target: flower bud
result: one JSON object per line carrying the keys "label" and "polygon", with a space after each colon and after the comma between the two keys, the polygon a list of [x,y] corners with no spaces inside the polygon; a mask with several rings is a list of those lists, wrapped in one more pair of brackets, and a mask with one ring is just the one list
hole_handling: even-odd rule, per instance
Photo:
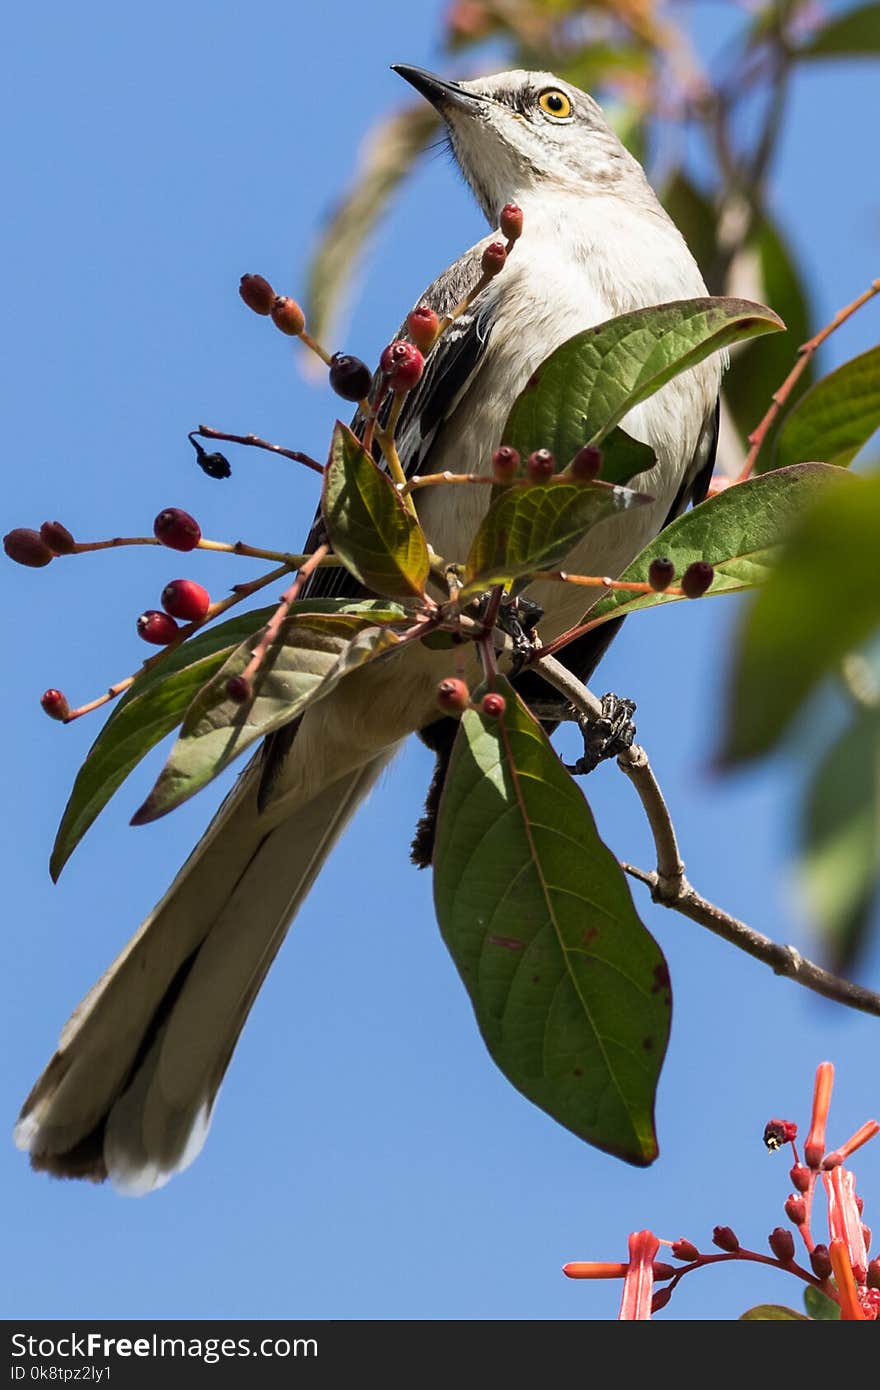
{"label": "flower bud", "polygon": [[287,296],[277,296],[274,301],[270,310],[273,322],[278,329],[289,336],[299,336],[305,328],[305,318],[302,308],[295,300]]}
{"label": "flower bud", "polygon": [[495,693],[489,693],[484,696],[480,707],[483,715],[490,718],[497,718],[503,715],[506,709],[506,700],[502,695]]}
{"label": "flower bud", "polygon": [[460,714],[470,706],[470,695],[467,685],[461,679],[453,678],[447,678],[438,683],[436,697],[438,707],[446,713],[453,714]]}
{"label": "flower bud", "polygon": [[427,305],[421,305],[410,312],[407,321],[407,327],[414,343],[423,353],[427,352],[433,345],[438,335],[440,323],[439,318],[435,311]]}
{"label": "flower bud", "polygon": [[650,562],[648,573],[648,581],[655,592],[662,592],[668,588],[675,576],[675,565],[668,557],[657,557]]}
{"label": "flower bud", "polygon": [[28,567],[42,567],[50,563],[54,556],[53,552],[43,539],[40,533],[30,528],[16,528],[5,535],[3,539],[4,550],[8,557],[15,562]]}
{"label": "flower bud", "polygon": [[553,477],[555,472],[555,458],[549,450],[541,448],[535,451],[528,457],[526,464],[527,475],[530,481],[538,484],[545,483]]}
{"label": "flower bud", "polygon": [[503,445],[494,451],[492,456],[493,476],[496,483],[504,485],[509,484],[518,474],[521,461],[519,451],[509,446]]}
{"label": "flower bud", "polygon": [[583,446],[575,455],[568,467],[568,472],[579,481],[591,481],[598,477],[602,465],[603,457],[601,450],[593,446]]}
{"label": "flower bud", "polygon": [[502,208],[499,221],[500,230],[510,243],[518,240],[522,233],[523,229],[524,218],[522,209],[516,203],[508,203]]}
{"label": "flower bud", "polygon": [[797,1126],[794,1122],[777,1119],[771,1119],[765,1126],[763,1136],[764,1145],[772,1152],[779,1149],[786,1143],[793,1142],[797,1136]]}
{"label": "flower bud", "polygon": [[265,278],[257,274],[246,274],[241,277],[239,288],[240,295],[245,304],[256,313],[266,316],[270,314],[276,298],[275,291]]}
{"label": "flower bud", "polygon": [[500,241],[495,241],[486,246],[482,254],[481,262],[483,273],[488,276],[494,277],[503,269],[507,258],[507,250],[505,244]]}
{"label": "flower bud", "polygon": [[238,675],[229,678],[226,683],[226,694],[234,703],[243,704],[250,700],[253,692],[250,681],[242,675]]}
{"label": "flower bud", "polygon": [[795,1247],[793,1234],[786,1228],[777,1227],[770,1233],[768,1240],[771,1250],[778,1260],[784,1263],[791,1262],[794,1258]]}
{"label": "flower bud", "polygon": [[806,1219],[806,1204],[802,1195],[792,1193],[787,1199],[784,1205],[784,1209],[787,1216],[792,1223],[798,1226],[803,1225]]}
{"label": "flower bud", "polygon": [[424,358],[421,352],[415,345],[403,340],[398,340],[385,347],[380,358],[380,368],[392,391],[396,393],[409,391],[417,384],[424,370]]}
{"label": "flower bud", "polygon": [[689,565],[682,576],[681,587],[686,597],[690,599],[695,599],[704,595],[710,587],[714,578],[714,569],[712,565],[703,561],[696,561]]}
{"label": "flower bud", "polygon": [[880,1259],[874,1258],[868,1265],[866,1275],[866,1283],[869,1288],[880,1290]]}
{"label": "flower bud", "polygon": [[75,550],[75,541],[69,530],[57,521],[52,522],[46,521],[41,525],[39,534],[44,542],[55,555],[70,554]]}
{"label": "flower bud", "polygon": [[673,1292],[667,1288],[656,1289],[652,1296],[651,1305],[651,1312],[652,1314],[664,1308],[669,1302]]}
{"label": "flower bud", "polygon": [[699,1252],[696,1246],[691,1242],[684,1238],[680,1238],[673,1242],[671,1249],[675,1258],[689,1263],[699,1259]]}
{"label": "flower bud", "polygon": [[793,1186],[801,1193],[805,1193],[809,1190],[811,1182],[811,1171],[806,1165],[800,1164],[795,1164],[790,1170],[789,1176]]}
{"label": "flower bud", "polygon": [[716,1226],[713,1231],[712,1239],[714,1244],[723,1250],[729,1253],[734,1253],[740,1249],[740,1244],[737,1237],[731,1228],[727,1226]]}
{"label": "flower bud", "polygon": [[820,1279],[828,1279],[832,1273],[832,1266],[828,1247],[824,1244],[817,1244],[809,1254],[810,1265],[815,1275]]}
{"label": "flower bud", "polygon": [[45,713],[55,720],[64,721],[70,713],[69,703],[62,692],[51,687],[42,694],[40,703]]}
{"label": "flower bud", "polygon": [[353,355],[337,353],[332,356],[329,371],[329,380],[331,388],[345,400],[356,402],[366,397],[371,387],[372,375],[365,362]]}
{"label": "flower bud", "polygon": [[658,1261],[653,1261],[653,1277],[655,1281],[663,1281],[672,1278],[677,1272],[676,1267],[666,1262]]}

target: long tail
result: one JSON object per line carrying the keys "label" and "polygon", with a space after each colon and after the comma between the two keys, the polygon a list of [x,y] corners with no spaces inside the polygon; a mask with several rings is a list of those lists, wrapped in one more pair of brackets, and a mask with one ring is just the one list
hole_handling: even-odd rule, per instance
{"label": "long tail", "polygon": [[19,1147],[30,1152],[32,1165],[56,1175],[99,1181],[109,1176],[117,1190],[137,1196],[160,1186],[194,1160],[205,1141],[215,1097],[252,1004],[297,909],[338,836],[386,762],[387,752],[317,793],[270,830],[256,808],[256,769],[247,771],[161,902],[73,1014],[63,1031],[58,1050],[26,1100],[14,1134]]}

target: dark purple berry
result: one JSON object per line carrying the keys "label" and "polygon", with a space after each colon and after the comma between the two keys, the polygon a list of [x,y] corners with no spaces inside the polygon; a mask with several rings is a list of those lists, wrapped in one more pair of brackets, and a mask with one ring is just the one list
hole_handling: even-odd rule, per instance
{"label": "dark purple berry", "polygon": [[583,446],[571,461],[568,471],[579,481],[592,481],[598,476],[601,469],[603,458],[602,451],[594,446]]}
{"label": "dark purple berry", "polygon": [[675,576],[675,567],[672,561],[665,557],[657,557],[649,564],[648,581],[654,591],[662,592],[668,588]]}
{"label": "dark purple berry", "polygon": [[372,378],[369,368],[362,360],[352,355],[337,353],[332,356],[329,372],[329,380],[331,387],[339,396],[348,401],[356,402],[366,397],[370,389]]}
{"label": "dark purple berry", "polygon": [[681,578],[681,588],[687,598],[695,599],[704,595],[710,587],[714,578],[714,569],[712,565],[703,561],[696,561],[687,567]]}
{"label": "dark purple berry", "polygon": [[246,274],[241,277],[239,291],[241,298],[250,309],[259,314],[265,316],[270,314],[277,297],[273,288],[265,278],[257,274]]}
{"label": "dark purple berry", "polygon": [[229,678],[226,684],[226,694],[234,703],[243,704],[249,701],[252,696],[252,685],[243,675],[237,675]]}

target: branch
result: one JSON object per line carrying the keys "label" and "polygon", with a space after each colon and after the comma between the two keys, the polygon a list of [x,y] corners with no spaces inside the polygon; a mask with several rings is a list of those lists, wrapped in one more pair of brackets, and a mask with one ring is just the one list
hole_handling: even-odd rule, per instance
{"label": "branch", "polygon": [[262,449],[299,463],[322,475],[324,471],[323,466],[310,456],[300,451],[291,450],[265,440],[253,434],[238,435],[222,431],[200,424],[197,429],[190,432],[188,437],[194,443],[193,435],[209,439],[228,442]]}
{"label": "branch", "polygon": [[[636,789],[651,828],[657,859],[657,871],[648,872],[628,863],[621,864],[624,871],[649,887],[653,900],[693,920],[782,975],[830,999],[875,1016],[880,1016],[880,994],[843,979],[802,957],[794,947],[781,945],[714,905],[697,892],[686,878],[671,815],[644,749],[634,744],[616,760]],[[593,722],[601,715],[601,702],[552,656],[545,656],[536,663],[544,678],[559,690],[586,719]]]}

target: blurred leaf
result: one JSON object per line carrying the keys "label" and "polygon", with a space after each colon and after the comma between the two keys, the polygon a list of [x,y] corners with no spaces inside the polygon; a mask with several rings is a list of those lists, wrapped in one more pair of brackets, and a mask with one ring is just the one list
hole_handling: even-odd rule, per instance
{"label": "blurred leaf", "polygon": [[599,838],[588,805],[546,738],[507,681],[496,681],[508,704],[504,716],[493,720],[471,709],[462,718],[440,805],[435,860],[435,901],[441,932],[471,998],[480,1030],[492,1057],[514,1086],[582,1139],[637,1165],[649,1164],[658,1154],[653,1119],[654,1096],[668,1038],[670,1011],[668,971],[661,952],[637,917],[622,869]]}
{"label": "blurred leaf", "polygon": [[739,1320],[810,1320],[804,1315],[786,1306],[766,1304],[756,1306],[742,1314]]}
{"label": "blurred leaf", "polygon": [[350,281],[360,252],[397,186],[411,170],[418,156],[441,126],[440,118],[426,101],[405,108],[380,122],[369,136],[355,181],[327,224],[309,270],[306,295],[306,314],[310,332],[319,339],[333,339],[335,319],[343,293]]}
{"label": "blurred leaf", "polygon": [[[670,558],[679,578],[688,565],[700,559],[713,565],[716,574],[710,592],[711,596],[747,589],[766,582],[778,557],[779,551],[800,514],[811,506],[840,475],[836,470],[817,464],[782,470],[732,486],[710,498],[669,525],[646,547],[620,578],[627,582],[647,582],[650,563],[656,557]],[[683,600],[681,596],[667,593],[631,595],[619,590],[597,602],[589,612],[589,620],[614,618],[638,610]]]}
{"label": "blurred leaf", "polygon": [[380,470],[348,427],[337,421],[331,445],[330,458],[325,471],[321,506],[326,529],[334,552],[365,587],[377,594],[393,598],[412,598],[422,594],[430,569],[427,542],[417,519],[407,508],[388,476]]}
{"label": "blurred leaf", "polygon": [[801,858],[798,868],[804,906],[820,932],[830,968],[837,972],[849,970],[863,945],[877,891],[880,866],[880,710],[861,711],[827,751],[815,771],[806,792],[800,827]]}
{"label": "blurred leaf", "polygon": [[147,753],[179,723],[199,688],[213,675],[239,643],[264,625],[274,612],[274,606],[241,614],[195,637],[166,655],[163,661],[139,678],[109,716],[78,772],[59,827],[50,860],[50,873],[55,882],[74,849],[122,782]]}
{"label": "blurred leaf", "polygon": [[880,623],[880,586],[877,582],[877,538],[880,533],[880,476],[866,480],[842,470],[833,470],[838,481],[800,519],[773,572],[745,614],[736,639],[731,677],[727,683],[728,701],[721,757],[729,766],[767,753],[782,737],[808,696],[848,652],[860,646]]}
{"label": "blurred leaf", "polygon": [[796,51],[797,58],[841,58],[880,55],[880,4],[870,3],[850,10],[833,18]]}
{"label": "blurred leaf", "polygon": [[502,436],[503,442],[530,441],[549,449],[561,461],[567,461],[584,443],[600,444],[633,406],[654,393],[666,382],[726,346],[752,336],[779,331],[784,326],[771,310],[746,300],[701,298],[654,306],[614,318],[573,337],[556,349],[535,373],[513,407]]}
{"label": "blurred leaf", "polygon": [[664,207],[684,237],[707,282],[717,251],[717,213],[710,198],[692,182],[685,171],[679,168],[674,173],[662,192],[661,201]]}
{"label": "blurred leaf", "polygon": [[880,426],[880,345],[849,361],[821,380],[785,416],[777,434],[774,465],[783,466],[809,460],[817,460],[843,467],[849,464]]}
{"label": "blurred leaf", "polygon": [[515,484],[505,489],[489,509],[473,540],[465,571],[466,587],[462,596],[526,575],[531,571],[556,566],[598,521],[646,503],[650,499],[626,489],[602,483],[571,483],[553,481],[542,485]]}
{"label": "blurred leaf", "polygon": [[[786,331],[751,343],[733,353],[730,367],[724,378],[724,395],[731,414],[744,443],[767,411],[773,393],[782,383],[795,363],[798,347],[810,337],[812,313],[806,281],[782,232],[764,216],[740,256],[754,258],[757,282],[754,291],[779,314],[786,326]],[[777,424],[770,430],[758,459],[757,472],[771,469]],[[814,380],[815,367],[811,359],[794,389],[789,401],[796,402]]]}
{"label": "blurred leaf", "polygon": [[372,606],[365,613],[298,613],[286,619],[253,683],[253,697],[244,705],[231,700],[226,691],[227,680],[244,672],[261,634],[255,634],[235,649],[209,683],[201,689],[187,710],[178,738],[148,798],[133,817],[132,824],[142,824],[162,817],[206,785],[256,740],[296,718],[309,705],[327,695],[347,673],[393,648],[399,640],[390,629],[376,624],[404,619],[403,609]]}
{"label": "blurred leaf", "polygon": [[840,1320],[841,1314],[840,1305],[814,1286],[808,1285],[804,1291],[804,1303],[806,1311],[810,1318],[814,1320]]}

